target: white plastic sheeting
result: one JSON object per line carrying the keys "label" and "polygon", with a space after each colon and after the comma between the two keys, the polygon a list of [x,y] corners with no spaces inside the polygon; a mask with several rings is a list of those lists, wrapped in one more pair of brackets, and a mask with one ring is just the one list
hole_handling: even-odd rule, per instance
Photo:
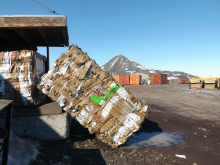
{"label": "white plastic sheeting", "polygon": [[3,95],[5,95],[4,91],[5,85],[5,80],[8,78],[9,74],[9,69],[11,65],[11,52],[7,52],[6,51],[5,56],[2,62],[2,66],[0,68],[0,82],[1,80],[0,85],[0,93],[1,91]]}
{"label": "white plastic sheeting", "polygon": [[24,71],[24,65],[23,63],[20,67],[19,76],[20,91],[22,98],[22,99],[25,104],[26,107],[27,105],[27,98],[31,98],[31,95],[28,90],[28,81],[25,80],[25,76],[21,73]]}
{"label": "white plastic sheeting", "polygon": [[114,98],[113,96],[102,111],[102,116],[107,117],[109,113],[112,108],[117,102],[120,98],[118,97],[120,96],[114,96]]}
{"label": "white plastic sheeting", "polygon": [[43,74],[45,70],[45,66],[43,60],[40,59],[36,57],[36,56],[35,54],[36,66],[36,70],[37,70],[36,74],[38,77],[39,80],[40,78],[40,74]]}
{"label": "white plastic sheeting", "polygon": [[123,87],[122,87],[118,89],[117,92],[119,95],[119,96],[125,100],[127,100],[127,98],[129,95],[125,88]]}
{"label": "white plastic sheeting", "polygon": [[88,112],[87,112],[83,109],[82,109],[80,114],[77,116],[76,115],[76,119],[80,122],[84,120],[89,114]]}
{"label": "white plastic sheeting", "polygon": [[37,85],[40,86],[44,85],[44,84],[46,80],[49,76],[53,75],[56,70],[56,64],[53,64],[53,67],[47,72],[49,73],[45,73],[41,78],[41,80],[39,84]]}
{"label": "white plastic sheeting", "polygon": [[124,124],[124,125],[120,127],[118,131],[115,135],[113,140],[117,143],[120,144],[120,141],[123,136],[127,131],[132,129],[135,125],[136,122],[140,120],[140,116],[137,115],[133,113],[129,113],[126,117]]}

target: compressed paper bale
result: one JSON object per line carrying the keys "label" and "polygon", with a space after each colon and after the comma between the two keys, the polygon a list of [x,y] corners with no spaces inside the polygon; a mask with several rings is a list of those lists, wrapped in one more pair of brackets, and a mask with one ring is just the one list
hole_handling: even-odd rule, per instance
{"label": "compressed paper bale", "polygon": [[217,79],[217,88],[219,88],[220,90],[220,79]]}
{"label": "compressed paper bale", "polygon": [[41,94],[43,93],[36,87],[40,80],[40,78],[45,72],[45,63],[46,57],[43,56],[34,51],[26,50],[20,50],[22,51],[0,52],[0,81],[1,85],[0,90],[0,99],[10,99],[15,101],[14,106],[28,106],[37,105],[44,102],[46,96]]}
{"label": "compressed paper bale", "polygon": [[56,102],[82,125],[88,129],[90,133],[95,133],[98,138],[105,143],[113,147],[117,147],[119,145],[124,143],[129,136],[139,129],[141,124],[150,111],[149,107],[145,101],[141,101],[127,89],[113,79],[113,77],[106,72],[102,71],[95,61],[90,59],[88,55],[83,52],[79,47],[71,45],[66,53],[62,53],[59,59],[56,60],[52,68],[45,74],[41,78],[41,82],[38,84],[38,88]]}

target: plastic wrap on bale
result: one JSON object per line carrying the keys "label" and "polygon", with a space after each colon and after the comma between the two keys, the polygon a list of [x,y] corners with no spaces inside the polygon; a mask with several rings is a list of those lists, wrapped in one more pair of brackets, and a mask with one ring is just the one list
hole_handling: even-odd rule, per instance
{"label": "plastic wrap on bale", "polygon": [[125,142],[127,138],[140,128],[141,124],[150,111],[149,107],[144,100],[141,101],[133,94],[121,84],[120,84],[110,75],[106,72],[103,71],[95,61],[89,58],[89,56],[76,46],[72,45],[66,53],[62,53],[59,59],[56,60],[52,68],[47,73],[42,76],[41,81],[38,85],[38,87],[42,92],[48,96],[54,101],[56,102],[82,125],[87,128],[91,134],[95,133],[97,137],[103,142],[113,147],[117,147]]}
{"label": "plastic wrap on bale", "polygon": [[5,99],[14,100],[14,107],[23,106],[29,106],[42,104],[45,100],[46,96],[42,92],[37,89],[37,86],[40,81],[40,77],[45,73],[45,67],[46,57],[34,51],[30,50],[22,50],[18,51],[14,51],[0,52],[0,99]]}

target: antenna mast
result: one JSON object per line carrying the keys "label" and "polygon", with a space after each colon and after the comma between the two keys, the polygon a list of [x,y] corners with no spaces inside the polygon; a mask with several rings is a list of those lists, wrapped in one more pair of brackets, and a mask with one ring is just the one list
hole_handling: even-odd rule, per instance
{"label": "antenna mast", "polygon": [[[32,1],[36,2],[37,4],[31,2],[27,0],[23,0],[30,3],[36,6],[39,7],[50,12],[50,13],[53,13],[53,14],[59,15],[55,10],[51,10],[51,9],[40,3],[38,1],[35,0]],[[39,5],[36,5],[39,4]],[[39,6],[40,5],[40,6]]]}

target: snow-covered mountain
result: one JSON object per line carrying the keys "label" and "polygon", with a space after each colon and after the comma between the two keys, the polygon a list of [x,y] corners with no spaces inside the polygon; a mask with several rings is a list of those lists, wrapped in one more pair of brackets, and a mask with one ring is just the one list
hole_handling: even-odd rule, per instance
{"label": "snow-covered mountain", "polygon": [[129,59],[122,55],[118,55],[113,58],[108,62],[101,67],[104,71],[106,71],[111,74],[117,74],[115,75],[122,74],[136,74],[141,73],[148,74],[150,77],[150,74],[154,74],[161,73],[166,74],[168,75],[168,79],[183,78],[192,78],[197,76],[195,76],[184,72],[178,71],[167,71],[155,70],[144,66],[136,62]]}

